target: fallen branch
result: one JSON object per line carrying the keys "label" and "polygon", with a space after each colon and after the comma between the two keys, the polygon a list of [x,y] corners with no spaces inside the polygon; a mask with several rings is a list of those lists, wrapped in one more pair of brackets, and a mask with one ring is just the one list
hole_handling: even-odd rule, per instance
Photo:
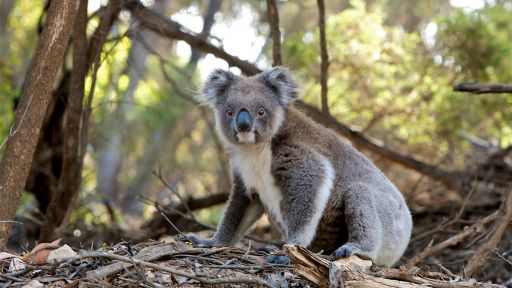
{"label": "fallen branch", "polygon": [[504,287],[500,285],[484,283],[480,283],[473,280],[465,280],[451,273],[445,274],[438,272],[431,273],[418,270],[409,270],[404,267],[398,268],[378,268],[372,265],[372,261],[368,260],[364,260],[356,256],[346,258],[331,262],[313,253],[302,247],[293,245],[285,245],[285,250],[289,258],[295,265],[294,272],[320,287],[342,287],[346,288],[355,287],[399,287],[408,288],[425,287],[425,286],[438,288],[477,287],[485,288]]}
{"label": "fallen branch", "polygon": [[239,278],[217,279],[207,278],[199,276],[195,274],[185,272],[180,270],[146,261],[137,259],[130,257],[107,253],[108,252],[93,252],[69,258],[65,258],[57,264],[69,263],[89,258],[104,258],[121,261],[133,265],[133,264],[147,267],[162,271],[196,280],[204,284],[214,285],[221,284],[253,284],[265,286],[268,286],[266,282],[259,278]]}
{"label": "fallen branch", "polygon": [[512,93],[512,84],[505,84],[485,83],[481,83],[475,82],[477,83],[463,83],[455,85],[453,88],[454,91],[467,92],[475,94],[494,93]]}

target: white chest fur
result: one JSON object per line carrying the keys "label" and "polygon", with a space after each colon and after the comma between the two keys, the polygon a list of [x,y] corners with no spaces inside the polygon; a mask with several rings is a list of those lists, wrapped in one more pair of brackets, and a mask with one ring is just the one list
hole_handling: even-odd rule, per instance
{"label": "white chest fur", "polygon": [[247,189],[247,193],[251,193],[251,189],[255,190],[266,210],[274,219],[281,228],[285,228],[280,208],[280,203],[282,199],[282,195],[280,190],[275,184],[274,179],[271,173],[272,153],[269,143],[256,146],[250,145],[246,146],[234,147],[230,158],[232,166],[242,179],[245,184]]}

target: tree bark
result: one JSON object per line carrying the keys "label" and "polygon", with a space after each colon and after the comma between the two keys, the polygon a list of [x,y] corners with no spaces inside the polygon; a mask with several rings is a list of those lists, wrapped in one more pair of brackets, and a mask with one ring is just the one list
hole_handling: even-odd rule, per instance
{"label": "tree bark", "polygon": [[56,192],[52,197],[41,231],[40,238],[40,242],[45,242],[57,238],[61,231],[54,233],[56,228],[60,227],[73,204],[80,187],[82,167],[79,152],[80,145],[79,141],[81,114],[82,116],[85,79],[87,72],[87,62],[85,57],[87,50],[87,37],[86,33],[87,15],[87,0],[81,0],[72,35],[73,47],[73,68],[71,72],[67,110],[65,115],[64,128],[63,158],[62,169]]}
{"label": "tree bark", "polygon": [[51,95],[51,90],[62,62],[63,58],[71,33],[80,0],[53,0],[49,8],[44,28],[40,37],[32,64],[28,72],[21,96],[20,102],[15,112],[15,119],[7,140],[4,154],[0,164],[0,199],[4,200],[4,208],[0,210],[0,249],[5,247],[16,211],[23,188],[27,178],[42,124]]}

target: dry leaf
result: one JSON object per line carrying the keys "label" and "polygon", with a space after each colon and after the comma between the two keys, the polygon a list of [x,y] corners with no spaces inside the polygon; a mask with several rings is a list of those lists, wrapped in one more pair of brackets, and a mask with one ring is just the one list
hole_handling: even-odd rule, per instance
{"label": "dry leaf", "polygon": [[19,256],[9,253],[5,252],[0,252],[0,261],[11,258],[20,258]]}
{"label": "dry leaf", "polygon": [[41,243],[37,245],[32,250],[32,251],[22,257],[21,259],[27,263],[36,265],[45,264],[48,256],[51,251],[56,249],[60,247],[60,243],[61,239],[58,239],[50,243]]}
{"label": "dry leaf", "polygon": [[77,284],[80,284],[81,279],[77,279],[65,285],[63,288],[73,288],[77,286],[79,285]]}
{"label": "dry leaf", "polygon": [[26,263],[22,261],[19,257],[15,258],[14,258],[10,261],[8,271],[10,272],[14,272],[22,270],[26,268]]}
{"label": "dry leaf", "polygon": [[37,280],[33,280],[23,286],[21,287],[24,288],[40,288],[44,287],[44,285],[38,281]]}

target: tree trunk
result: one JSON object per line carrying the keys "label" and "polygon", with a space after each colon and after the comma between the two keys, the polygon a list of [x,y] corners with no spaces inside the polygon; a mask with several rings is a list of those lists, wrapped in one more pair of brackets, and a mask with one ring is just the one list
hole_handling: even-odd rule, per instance
{"label": "tree trunk", "polygon": [[54,233],[56,228],[61,225],[70,208],[73,204],[80,187],[82,166],[79,154],[79,146],[80,122],[83,108],[82,104],[84,95],[85,79],[87,72],[87,62],[85,57],[87,50],[87,37],[86,33],[87,15],[87,0],[81,0],[80,7],[76,19],[72,38],[73,44],[73,70],[71,71],[67,111],[65,116],[62,171],[58,184],[56,192],[52,197],[41,232],[40,238],[40,242],[45,242],[57,238],[60,232]]}
{"label": "tree trunk", "polygon": [[23,188],[27,178],[45,114],[51,95],[51,90],[62,62],[65,51],[68,43],[79,4],[79,0],[53,0],[49,8],[44,28],[37,46],[33,62],[28,72],[21,96],[20,102],[16,110],[13,126],[6,143],[6,148],[0,164],[0,199],[4,200],[3,207],[0,212],[0,249],[5,247],[16,211]]}

